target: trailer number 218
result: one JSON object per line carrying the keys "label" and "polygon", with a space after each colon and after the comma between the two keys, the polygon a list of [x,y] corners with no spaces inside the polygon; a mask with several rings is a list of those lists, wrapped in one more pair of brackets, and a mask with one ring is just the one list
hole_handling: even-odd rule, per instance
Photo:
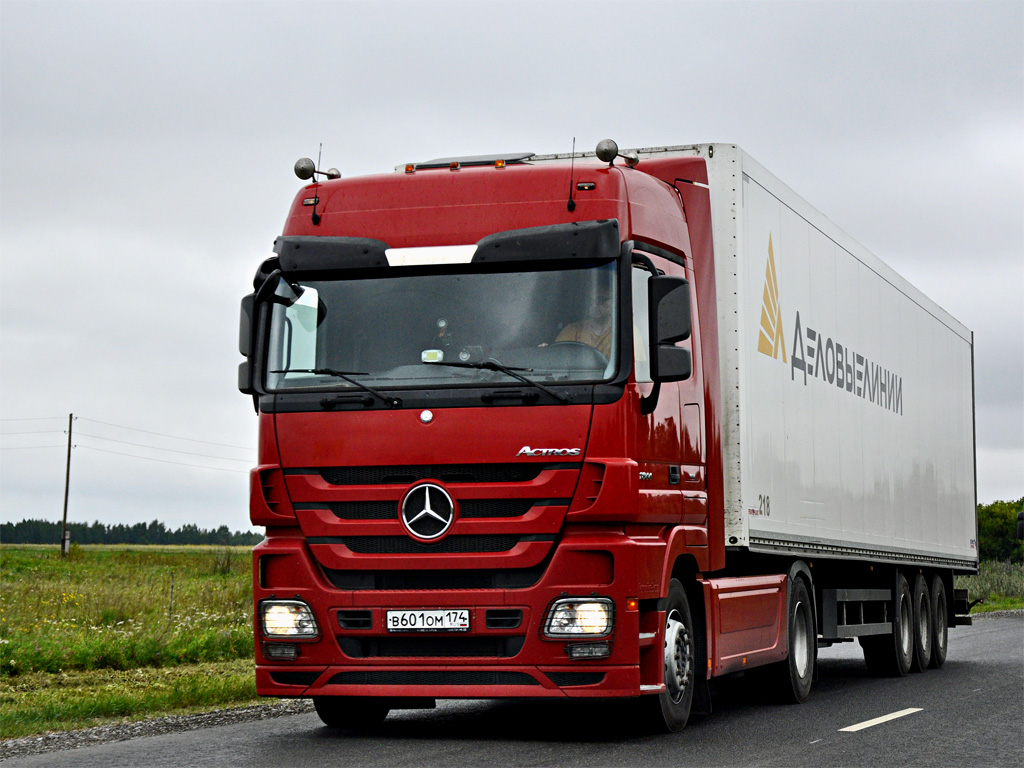
{"label": "trailer number 218", "polygon": [[769,517],[770,515],[770,497],[766,494],[758,494],[758,516]]}

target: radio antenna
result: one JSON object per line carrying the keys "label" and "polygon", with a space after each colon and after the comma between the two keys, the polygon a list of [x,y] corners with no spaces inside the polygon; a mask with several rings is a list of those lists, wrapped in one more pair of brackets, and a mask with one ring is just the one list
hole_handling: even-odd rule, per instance
{"label": "radio antenna", "polygon": [[574,178],[575,141],[575,137],[573,137],[572,146],[571,159],[570,182],[569,199],[567,205],[568,212],[572,212],[576,209],[576,204],[573,198]]}
{"label": "radio antenna", "polygon": [[[314,201],[312,215],[312,222],[315,226],[320,224],[322,217],[317,212],[317,205],[319,201],[318,196],[318,190],[319,182],[314,173]],[[321,167],[322,147],[322,141],[319,146],[316,168],[318,169]]]}

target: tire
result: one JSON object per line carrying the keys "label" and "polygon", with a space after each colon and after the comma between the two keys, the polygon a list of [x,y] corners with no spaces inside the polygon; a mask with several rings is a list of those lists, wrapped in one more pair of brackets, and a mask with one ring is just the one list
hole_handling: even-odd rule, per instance
{"label": "tire", "polygon": [[786,704],[800,704],[808,698],[813,682],[817,645],[817,635],[809,589],[806,581],[802,578],[794,578],[791,583],[788,598],[788,647],[786,660],[770,665],[767,669],[769,682],[776,699]]}
{"label": "tire", "polygon": [[335,729],[358,730],[370,728],[383,722],[390,710],[387,699],[372,697],[313,696],[313,703],[318,716],[327,727]]}
{"label": "tire", "polygon": [[677,732],[685,727],[689,718],[695,687],[694,677],[697,671],[694,627],[686,595],[680,582],[674,578],[670,582],[666,610],[665,640],[663,658],[665,692],[642,697],[639,702],[645,725],[649,725],[660,731]]}
{"label": "tire", "polygon": [[892,629],[891,634],[864,637],[860,639],[866,663],[872,673],[882,676],[903,677],[908,673],[913,655],[914,635],[912,597],[908,583],[902,573],[897,573],[893,600],[890,605]]}
{"label": "tire", "polygon": [[946,659],[948,646],[948,611],[945,584],[940,575],[936,574],[932,577],[930,596],[932,623],[931,657],[930,666],[935,669],[940,669],[944,664]]}
{"label": "tire", "polygon": [[912,597],[914,634],[914,650],[910,669],[914,672],[922,672],[927,670],[930,664],[933,645],[932,641],[934,634],[932,606],[927,582],[923,574],[918,572],[915,578]]}

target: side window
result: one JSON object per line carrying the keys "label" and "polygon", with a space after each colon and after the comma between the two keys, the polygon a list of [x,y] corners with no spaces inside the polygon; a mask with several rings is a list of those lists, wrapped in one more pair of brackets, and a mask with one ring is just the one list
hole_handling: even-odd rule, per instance
{"label": "side window", "polygon": [[308,286],[295,303],[286,309],[286,320],[290,333],[290,358],[288,368],[313,368],[317,366],[318,291],[314,288]]}
{"label": "side window", "polygon": [[648,290],[648,281],[652,275],[646,269],[635,267],[632,270],[632,286],[634,367],[636,381],[642,383],[648,383],[652,381],[650,373],[649,352]]}

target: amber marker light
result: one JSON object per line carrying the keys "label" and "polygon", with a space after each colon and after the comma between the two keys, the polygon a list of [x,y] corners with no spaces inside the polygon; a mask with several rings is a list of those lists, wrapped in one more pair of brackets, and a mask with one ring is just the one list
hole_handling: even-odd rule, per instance
{"label": "amber marker light", "polygon": [[460,165],[458,161],[452,161],[449,165],[450,170],[454,171],[459,169]]}
{"label": "amber marker light", "polygon": [[415,172],[415,164],[410,163],[405,165],[405,173],[410,174]]}
{"label": "amber marker light", "polygon": [[507,165],[504,159],[497,159],[495,162],[495,168],[503,168]]}
{"label": "amber marker light", "polygon": [[627,611],[638,611],[638,598],[627,598],[625,606]]}

